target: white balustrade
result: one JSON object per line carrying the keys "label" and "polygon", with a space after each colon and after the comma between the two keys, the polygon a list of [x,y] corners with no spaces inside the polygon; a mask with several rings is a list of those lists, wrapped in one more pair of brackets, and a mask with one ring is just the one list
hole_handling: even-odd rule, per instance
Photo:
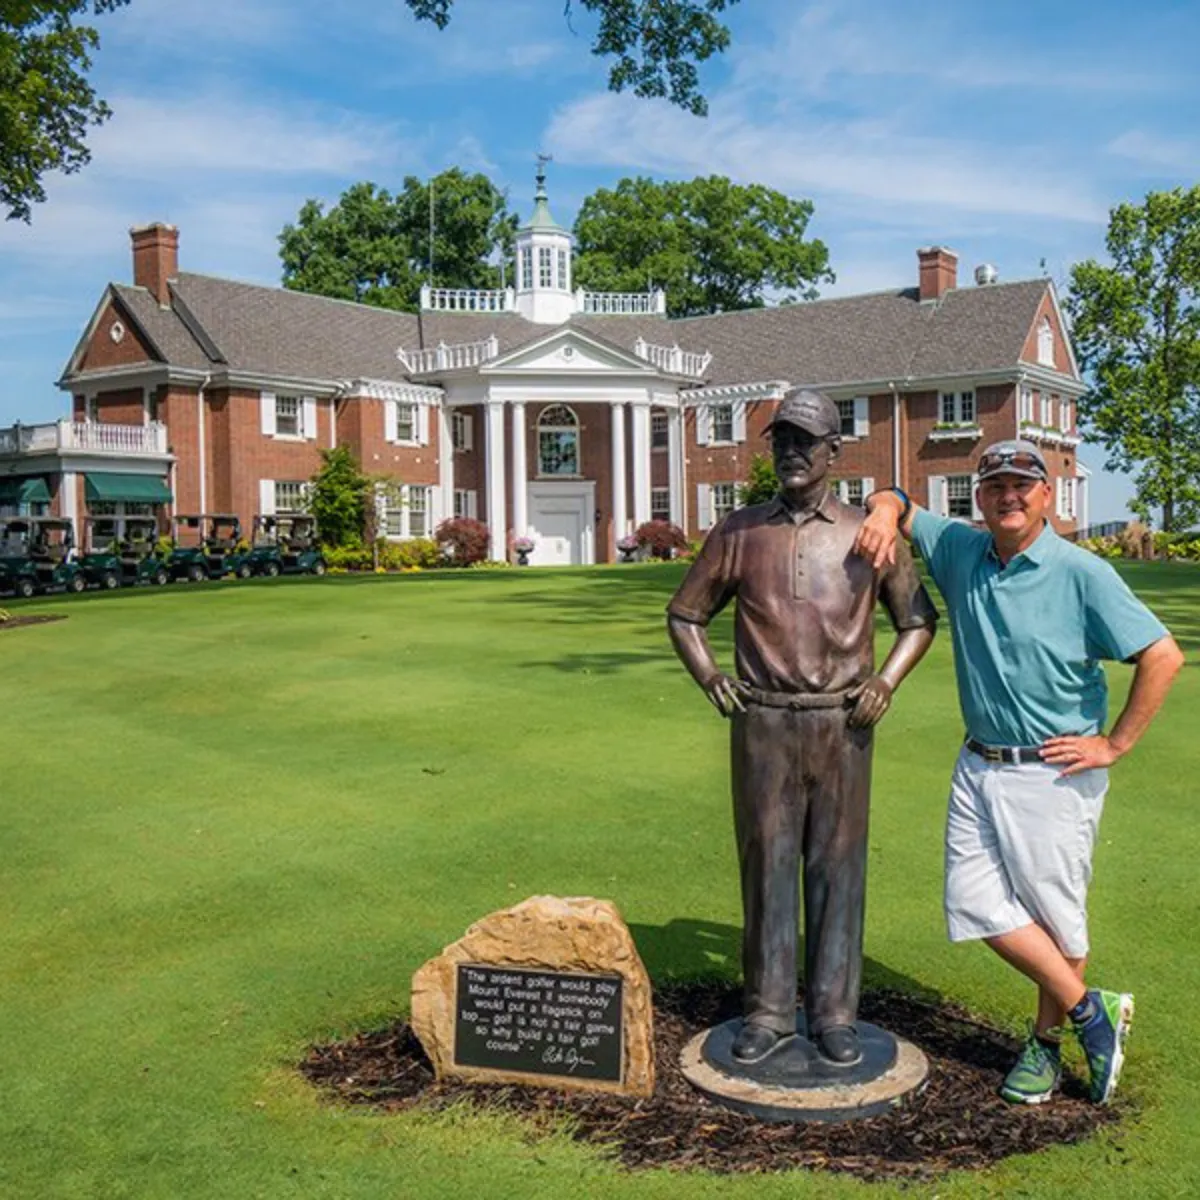
{"label": "white balustrade", "polygon": [[512,288],[498,289],[464,289],[432,288],[426,285],[421,288],[420,302],[422,310],[427,311],[484,313],[489,312],[505,312],[515,310],[515,293]]}
{"label": "white balustrade", "polygon": [[665,315],[665,292],[659,289],[649,293],[597,293],[587,292],[580,289],[576,294],[577,305],[583,313],[595,315]]}
{"label": "white balustrade", "polygon": [[699,379],[703,378],[712,358],[711,353],[707,352],[703,354],[682,350],[677,344],[669,347],[649,343],[639,337],[634,345],[634,353],[649,362],[661,370],[672,374]]}
{"label": "white balustrade", "polygon": [[83,421],[78,422],[65,418],[53,423],[34,425],[16,425],[0,432],[0,453],[19,453],[75,451],[108,454],[167,456],[167,427],[158,421],[143,425],[132,425]]}
{"label": "white balustrade", "polygon": [[476,367],[496,357],[499,352],[499,341],[494,335],[485,340],[469,343],[460,343],[449,345],[442,343],[435,347],[408,351],[402,349],[397,352],[397,357],[411,375]]}

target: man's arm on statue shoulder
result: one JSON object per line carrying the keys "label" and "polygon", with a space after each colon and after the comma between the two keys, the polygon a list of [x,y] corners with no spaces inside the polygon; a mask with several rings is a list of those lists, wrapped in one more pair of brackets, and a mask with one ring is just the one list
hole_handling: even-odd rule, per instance
{"label": "man's arm on statue shoulder", "polygon": [[730,716],[735,709],[745,711],[740,698],[741,684],[721,671],[712,653],[707,636],[707,625],[728,603],[736,592],[736,584],[730,576],[725,522],[721,522],[711,530],[701,550],[667,608],[667,627],[674,649],[685,667],[709,700],[723,716]]}

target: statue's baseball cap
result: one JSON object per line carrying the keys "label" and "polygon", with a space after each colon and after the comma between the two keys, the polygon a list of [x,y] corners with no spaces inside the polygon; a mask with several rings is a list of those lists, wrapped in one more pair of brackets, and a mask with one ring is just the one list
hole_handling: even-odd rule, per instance
{"label": "statue's baseball cap", "polygon": [[840,433],[841,421],[837,406],[824,394],[811,390],[796,388],[785,393],[772,420],[768,426],[768,431],[778,424],[785,423],[795,425],[818,437],[836,436]]}
{"label": "statue's baseball cap", "polygon": [[977,477],[979,481],[1003,474],[1046,481],[1048,477],[1048,469],[1042,453],[1034,443],[1023,439],[1013,439],[993,443],[982,452],[978,460]]}

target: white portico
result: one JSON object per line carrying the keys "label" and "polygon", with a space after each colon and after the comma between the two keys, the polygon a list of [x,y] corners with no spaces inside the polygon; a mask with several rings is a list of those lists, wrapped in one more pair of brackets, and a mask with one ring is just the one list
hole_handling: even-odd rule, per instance
{"label": "white portico", "polygon": [[[634,354],[568,325],[554,329],[541,338],[454,375],[443,373],[445,409],[483,413],[484,504],[494,558],[506,558],[508,535],[532,537],[536,545],[530,561],[542,565],[597,562],[597,539],[617,538],[651,518],[652,410],[666,420],[668,515],[677,522],[683,512],[680,389],[697,380],[684,374],[682,360],[666,371],[644,354]],[[685,364],[694,371],[700,362]]]}

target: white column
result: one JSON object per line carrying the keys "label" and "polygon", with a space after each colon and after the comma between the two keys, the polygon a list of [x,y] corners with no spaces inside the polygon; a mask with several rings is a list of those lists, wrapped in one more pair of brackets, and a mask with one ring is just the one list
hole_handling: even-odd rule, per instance
{"label": "white column", "polygon": [[450,411],[444,397],[436,409],[438,440],[439,489],[441,494],[440,519],[448,519],[454,515],[454,450],[452,438],[451,419]]}
{"label": "white column", "polygon": [[611,435],[612,465],[612,513],[614,540],[618,540],[625,534],[628,520],[626,502],[628,482],[625,443],[625,422],[626,406],[624,402],[615,402],[610,411],[612,428]]}
{"label": "white column", "polygon": [[59,485],[60,497],[60,516],[72,522],[72,529],[76,544],[79,545],[81,532],[79,519],[77,499],[77,474],[73,472],[62,472]]}
{"label": "white column", "polygon": [[682,529],[684,516],[682,478],[682,431],[683,411],[681,406],[676,410],[668,413],[668,466],[670,522]]}
{"label": "white column", "polygon": [[513,468],[512,495],[513,527],[515,536],[525,536],[527,532],[527,473],[525,414],[525,402],[512,402],[511,407],[512,449],[512,464]]}
{"label": "white column", "polygon": [[634,401],[632,407],[632,432],[633,514],[635,526],[639,526],[650,519],[650,487],[651,471],[650,448],[650,406],[648,401]]}
{"label": "white column", "polygon": [[502,561],[507,559],[505,462],[504,445],[504,408],[502,403],[489,400],[486,405],[487,422],[486,469],[487,511],[490,536],[489,555],[492,560]]}

